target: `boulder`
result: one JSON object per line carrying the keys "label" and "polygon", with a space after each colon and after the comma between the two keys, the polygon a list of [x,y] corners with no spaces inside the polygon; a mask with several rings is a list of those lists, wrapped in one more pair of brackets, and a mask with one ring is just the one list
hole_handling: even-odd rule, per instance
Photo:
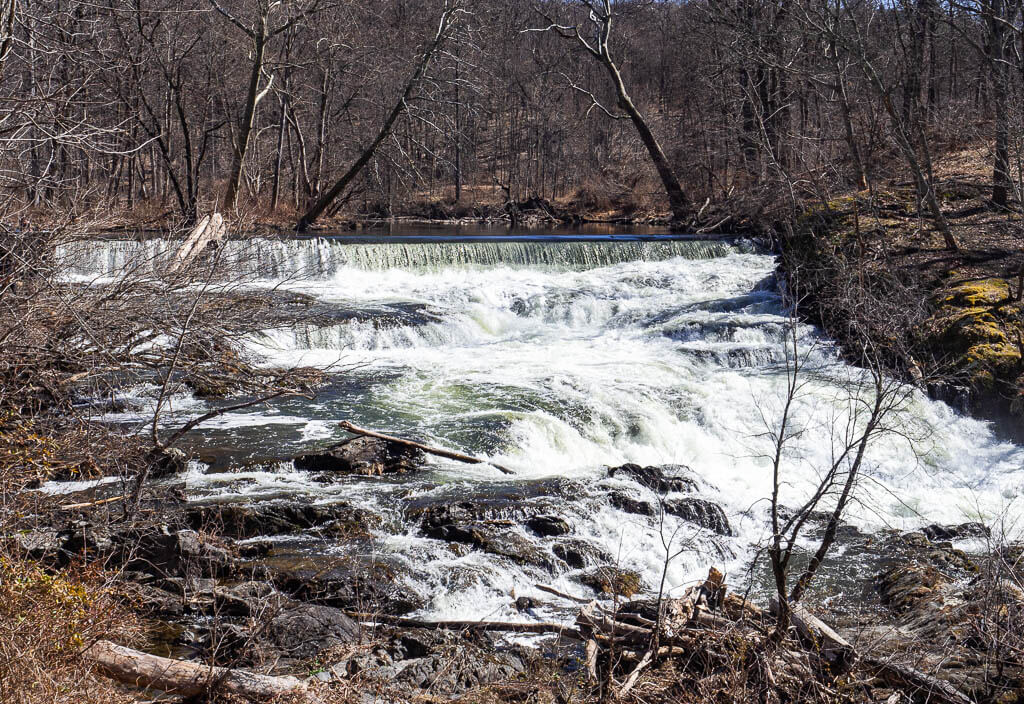
{"label": "boulder", "polygon": [[539,536],[548,537],[565,535],[571,532],[571,526],[566,520],[560,517],[547,515],[537,515],[527,521],[527,527]]}
{"label": "boulder", "polygon": [[272,583],[285,594],[295,599],[358,611],[379,611],[386,614],[403,615],[422,607],[426,601],[406,586],[392,566],[380,561],[355,557],[311,556],[271,556],[265,562],[266,570]]}
{"label": "boulder", "polygon": [[282,611],[272,619],[267,628],[266,637],[275,646],[291,657],[304,658],[311,658],[332,647],[357,642],[361,632],[360,626],[339,609],[315,604],[299,604]]}
{"label": "boulder", "polygon": [[966,539],[985,539],[991,536],[991,529],[979,522],[970,522],[957,525],[945,525],[933,524],[921,530],[930,541],[948,541]]}
{"label": "boulder", "polygon": [[422,467],[423,451],[405,445],[371,437],[357,437],[345,441],[322,452],[302,455],[294,458],[293,463],[296,469],[317,472],[330,472],[340,474],[355,474],[369,476],[379,476],[387,474],[401,474],[418,470]]}
{"label": "boulder", "polygon": [[[549,570],[555,568],[555,563],[547,552],[516,531],[514,522],[509,520],[478,520],[468,517],[473,515],[464,505],[446,505],[422,511],[421,528],[425,536],[447,542],[467,545],[493,555],[504,557],[518,564],[539,566]],[[548,528],[558,528],[561,526],[545,524]]]}
{"label": "boulder", "polygon": [[670,514],[681,518],[722,536],[733,536],[732,530],[724,510],[718,505],[703,499],[693,498],[665,501],[665,511]]}
{"label": "boulder", "polygon": [[609,493],[609,503],[615,508],[624,512],[644,516],[653,517],[658,515],[658,510],[652,503],[637,499],[622,491],[613,491]]}
{"label": "boulder", "polygon": [[609,468],[608,473],[610,477],[626,477],[658,493],[680,492],[687,493],[696,491],[698,484],[691,469],[685,465],[643,466],[629,463],[617,467]]}
{"label": "boulder", "polygon": [[601,566],[587,571],[576,577],[580,583],[591,588],[598,594],[622,596],[628,598],[644,590],[645,586],[639,573],[632,570],[609,566]]}
{"label": "boulder", "polygon": [[552,552],[572,569],[582,569],[588,565],[601,564],[606,564],[615,558],[597,547],[583,540],[570,538],[557,541],[552,547]]}
{"label": "boulder", "polygon": [[366,536],[368,527],[381,525],[381,517],[369,511],[355,507],[345,502],[330,504],[314,504],[294,502],[241,503],[202,505],[189,508],[188,519],[191,526],[196,529],[212,528],[222,534],[241,539],[263,536],[290,534],[315,529],[327,535],[338,535],[343,533],[346,537]]}

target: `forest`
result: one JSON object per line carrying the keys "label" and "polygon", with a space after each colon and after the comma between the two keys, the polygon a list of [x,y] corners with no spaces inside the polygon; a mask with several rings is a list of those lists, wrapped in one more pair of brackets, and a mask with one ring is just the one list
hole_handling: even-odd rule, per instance
{"label": "forest", "polygon": [[15,704],[231,704],[731,702],[846,704],[1015,704],[1024,692],[1024,0],[0,0],[0,702]]}
{"label": "forest", "polygon": [[326,214],[459,216],[536,197],[590,215],[670,214],[682,223],[713,211],[731,215],[735,226],[770,227],[807,202],[899,181],[915,181],[923,210],[941,221],[933,186],[935,158],[963,146],[975,148],[997,207],[1020,200],[1024,64],[1019,1],[979,2],[577,2],[245,2],[5,2],[1,88],[8,101],[0,144],[8,221],[69,217],[147,223],[189,223],[210,209],[237,209],[254,217],[295,224],[327,195]]}

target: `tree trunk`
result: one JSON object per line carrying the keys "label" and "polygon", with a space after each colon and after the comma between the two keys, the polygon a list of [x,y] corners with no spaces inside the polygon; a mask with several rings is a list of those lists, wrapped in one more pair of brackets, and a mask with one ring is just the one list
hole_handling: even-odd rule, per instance
{"label": "tree trunk", "polygon": [[308,687],[294,676],[276,677],[160,657],[118,645],[101,639],[85,651],[84,657],[95,664],[105,675],[131,686],[155,689],[187,697],[195,697],[216,690],[239,696],[246,700],[277,700],[284,697],[308,695]]}
{"label": "tree trunk", "polygon": [[254,45],[254,55],[243,115],[239,121],[238,134],[234,144],[233,159],[230,173],[224,196],[224,209],[233,209],[237,204],[238,191],[249,141],[254,123],[256,108],[260,100],[266,93],[266,89],[261,93],[259,89],[259,82],[262,74],[266,40],[264,26],[263,31],[253,37]]}
{"label": "tree trunk", "polygon": [[462,8],[456,5],[446,9],[442,15],[437,33],[425,51],[398,99],[375,138],[337,182],[313,204],[297,223],[296,230],[300,232],[306,231],[337,197],[341,195],[348,186],[371,160],[379,147],[390,134],[399,117],[407,108],[409,101],[420,84],[432,60],[449,38],[456,19]]}

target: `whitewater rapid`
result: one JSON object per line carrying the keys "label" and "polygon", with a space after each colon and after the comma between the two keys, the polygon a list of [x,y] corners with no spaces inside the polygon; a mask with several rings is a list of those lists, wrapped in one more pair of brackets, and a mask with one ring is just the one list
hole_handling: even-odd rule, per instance
{"label": "whitewater rapid", "polygon": [[[375,549],[406,566],[405,579],[427,600],[423,612],[437,617],[508,616],[509,594],[531,595],[538,580],[586,597],[569,568],[550,574],[477,551],[458,554],[400,521],[403,501],[456,500],[548,482],[565,482],[556,506],[573,524],[574,532],[656,586],[665,554],[662,536],[673,535],[690,546],[669,566],[668,583],[675,590],[701,577],[712,563],[741,576],[756,546],[765,542],[771,474],[766,430],[777,421],[785,394],[788,317],[774,278],[774,257],[718,242],[392,244],[348,245],[328,240],[295,240],[257,245],[245,259],[242,244],[231,257],[247,264],[253,287],[281,287],[311,295],[329,309],[354,312],[332,325],[299,324],[266,331],[250,341],[251,353],[265,365],[316,366],[330,370],[336,381],[315,400],[292,399],[214,419],[198,441],[247,449],[251,456],[286,456],[345,436],[335,425],[344,420],[492,459],[518,473],[512,482],[487,465],[471,466],[434,458],[428,475],[399,481],[356,478],[326,486],[286,465],[213,475],[196,469],[189,477],[189,490],[201,500],[265,500],[300,495],[319,501],[344,499],[395,517],[390,529],[380,531]],[[986,424],[960,415],[917,392],[890,422],[899,432],[879,439],[869,450],[864,479],[847,519],[865,531],[987,519],[1018,510],[1024,483],[1024,449],[997,438]],[[784,466],[783,503],[798,506],[830,460],[846,409],[843,382],[858,375],[811,326],[798,325],[798,349],[809,354],[809,383],[796,405],[797,433]],[[656,519],[617,510],[607,498],[616,489],[656,502],[653,492],[607,474],[606,467],[626,463],[688,465],[701,480],[700,495],[724,507],[734,531],[733,537],[710,536],[670,516],[662,527]],[[81,260],[80,276],[112,276],[142,252],[151,260],[162,256],[159,244],[118,243]],[[179,398],[168,424],[205,408],[203,402]]]}

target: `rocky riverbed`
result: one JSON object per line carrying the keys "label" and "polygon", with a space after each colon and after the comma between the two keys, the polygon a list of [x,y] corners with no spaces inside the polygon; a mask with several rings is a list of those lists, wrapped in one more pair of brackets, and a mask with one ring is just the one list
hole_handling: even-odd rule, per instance
{"label": "rocky riverbed", "polygon": [[[414,615],[426,601],[403,575],[413,567],[373,549],[381,529],[397,536],[416,533],[455,553],[481,552],[549,574],[569,573],[601,603],[653,598],[657,589],[576,532],[568,498],[583,490],[573,482],[535,482],[482,495],[407,500],[397,517],[371,512],[344,500],[315,503],[293,499],[217,502],[187,497],[179,478],[171,476],[143,495],[137,507],[104,501],[122,490],[112,482],[65,495],[67,505],[90,504],[31,521],[32,527],[4,538],[29,557],[51,566],[97,561],[118,575],[115,586],[123,601],[145,618],[148,651],[181,659],[309,677],[330,687],[360,687],[367,702],[383,690],[400,702],[422,695],[475,701],[482,688],[515,684],[519,693],[525,673],[578,677],[581,644],[551,636],[521,636],[486,632],[467,626],[454,631],[394,624],[398,615]],[[953,526],[932,525],[921,531],[866,534],[849,525],[842,528],[838,552],[826,567],[821,589],[812,595],[812,608],[860,649],[940,677],[975,701],[1018,702],[1024,680],[1019,660],[993,652],[997,645],[1012,655],[1011,627],[1024,609],[1024,597],[1019,590],[1021,545],[988,546],[989,528],[972,523]],[[710,537],[730,535],[730,522],[719,506],[700,496],[700,483],[686,467],[626,465],[607,469],[610,477],[679,497],[654,505],[620,486],[611,499],[637,515],[672,513]],[[359,437],[323,451],[290,458],[330,483],[355,474],[389,481],[389,477],[423,470],[422,454],[384,441]],[[562,620],[569,627],[578,604],[554,595],[541,598],[510,593],[506,597],[523,622]],[[893,701],[893,682],[866,683],[854,700]],[[757,601],[768,593],[758,587],[758,566],[749,575],[732,575],[733,589],[750,589]],[[537,681],[534,689],[547,689],[551,682]]]}

